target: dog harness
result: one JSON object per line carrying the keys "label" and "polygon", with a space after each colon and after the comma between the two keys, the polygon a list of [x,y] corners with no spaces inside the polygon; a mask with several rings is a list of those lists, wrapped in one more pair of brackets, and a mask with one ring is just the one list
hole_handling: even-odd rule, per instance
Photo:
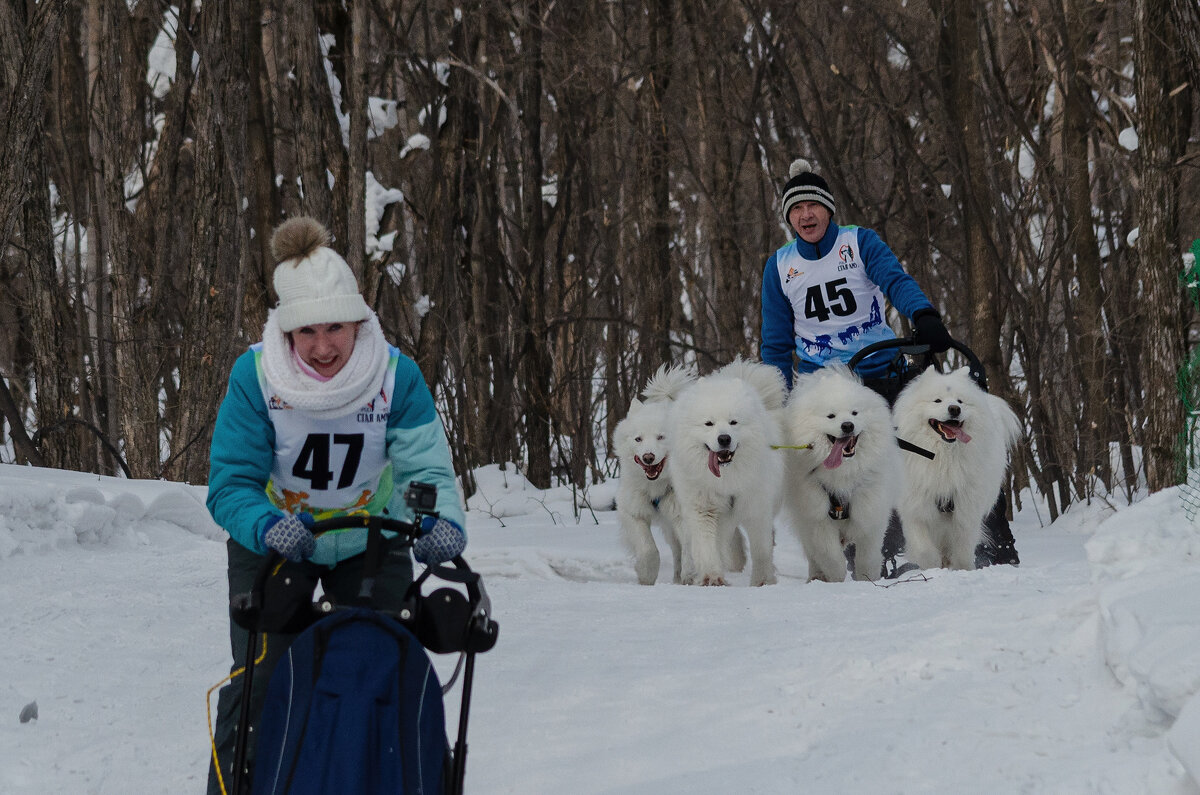
{"label": "dog harness", "polygon": [[673,492],[673,487],[669,486],[668,487],[665,492],[661,495],[652,499],[651,502],[652,507],[657,511],[659,507],[661,500],[665,498]]}
{"label": "dog harness", "polygon": [[836,493],[828,491],[822,487],[826,491],[829,501],[830,507],[828,513],[829,517],[834,520],[845,520],[850,518],[850,508],[849,501]]}

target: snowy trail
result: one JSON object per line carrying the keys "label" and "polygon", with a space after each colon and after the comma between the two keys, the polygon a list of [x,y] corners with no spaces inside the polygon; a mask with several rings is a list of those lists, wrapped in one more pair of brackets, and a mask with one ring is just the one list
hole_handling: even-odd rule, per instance
{"label": "snowy trail", "polygon": [[[203,776],[197,757],[207,745],[204,724],[204,692],[228,665],[228,640],[217,646],[225,630],[223,545],[180,532],[177,528],[156,531],[148,544],[67,548],[50,555],[6,560],[3,589],[8,593],[37,595],[4,620],[6,688],[38,699],[39,721],[32,731],[4,732],[5,762],[0,769],[0,790],[7,792],[132,792],[129,782],[156,781],[147,791],[203,791]],[[170,780],[181,782],[179,790],[164,784]]]}
{"label": "snowy trail", "polygon": [[[574,521],[569,505],[548,508],[544,494],[528,510],[507,506],[502,521],[477,510],[470,513],[468,559],[483,574],[501,629],[498,647],[478,659],[469,736],[469,793],[848,793],[1200,793],[1181,762],[1200,754],[1200,721],[1180,710],[1200,711],[1200,579],[1197,532],[1182,526],[1177,495],[1153,496],[1101,523],[1107,512],[1080,515],[1045,529],[1024,517],[1015,527],[1024,564],[975,572],[938,571],[895,585],[805,583],[806,565],[796,539],[781,531],[777,543],[778,585],[751,589],[742,573],[726,589],[664,585],[671,564],[664,558],[659,586],[637,586],[610,510]],[[80,490],[73,472],[48,497],[0,467],[0,592],[8,609],[0,614],[0,793],[170,793],[203,791],[208,749],[204,693],[228,671],[224,548],[195,499],[176,485],[113,480]],[[459,689],[447,696],[448,734],[456,732]],[[36,698],[39,720],[21,725],[16,715]],[[456,659],[438,656],[434,663],[445,678]]]}
{"label": "snowy trail", "polygon": [[[480,785],[480,792],[552,792],[570,782],[572,792],[795,791],[1022,791],[1080,791],[1085,768],[1068,762],[1110,754],[1109,739],[1098,727],[1110,726],[1133,701],[1096,657],[1096,604],[1080,539],[1053,538],[1046,542],[1073,551],[1075,559],[974,573],[938,572],[887,588],[862,583],[806,584],[785,576],[775,588],[704,589],[626,585],[592,586],[584,596],[577,584],[548,581],[539,589],[517,588],[492,576],[494,600],[505,605],[501,646],[480,664],[472,737],[497,737],[497,742],[474,741],[471,759],[477,770],[512,768],[512,758],[530,754],[539,762]],[[1112,784],[1116,776],[1130,784],[1113,791],[1137,791],[1150,773],[1124,760],[1099,774]],[[491,702],[528,705],[518,718],[486,707]],[[562,612],[561,604],[589,602],[590,616]],[[476,556],[486,575],[491,559],[486,552]],[[1028,556],[1037,561],[1040,544],[1030,542]],[[597,736],[597,727],[613,727],[617,734]]]}

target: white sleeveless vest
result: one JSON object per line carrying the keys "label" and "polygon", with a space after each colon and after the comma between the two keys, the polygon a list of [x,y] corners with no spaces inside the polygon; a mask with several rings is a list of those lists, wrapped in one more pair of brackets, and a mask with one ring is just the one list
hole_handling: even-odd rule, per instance
{"label": "white sleeveless vest", "polygon": [[398,360],[393,353],[376,397],[358,409],[336,418],[318,419],[304,411],[292,409],[272,390],[260,364],[258,371],[259,381],[275,433],[275,453],[270,481],[267,486],[268,496],[277,507],[290,513],[309,512],[318,520],[334,514],[362,511],[378,515],[387,504],[393,490],[391,465],[386,452],[386,435]]}
{"label": "white sleeveless vest", "polygon": [[857,351],[874,342],[895,337],[883,319],[885,299],[881,289],[868,278],[858,250],[857,226],[842,227],[829,253],[817,260],[806,259],[798,252],[795,240],[777,251],[776,260],[782,290],[792,304],[797,354],[800,358],[822,366],[833,360],[848,361]]}

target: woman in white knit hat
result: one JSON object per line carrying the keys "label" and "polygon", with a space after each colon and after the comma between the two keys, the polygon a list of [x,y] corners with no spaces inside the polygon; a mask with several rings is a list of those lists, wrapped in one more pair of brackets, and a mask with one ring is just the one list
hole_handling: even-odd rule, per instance
{"label": "woman in white knit hat", "polygon": [[[461,553],[466,543],[464,515],[443,426],[417,364],[386,342],[376,315],[365,303],[350,267],[330,247],[325,227],[310,218],[295,218],[281,225],[272,238],[278,306],[269,313],[262,340],[235,361],[213,433],[207,506],[216,522],[228,532],[229,596],[249,591],[265,554],[272,549],[285,557],[301,576],[321,580],[325,593],[343,605],[354,602],[362,576],[366,531],[362,528],[314,537],[309,529],[315,520],[356,511],[408,520],[414,517],[401,495],[412,480],[437,486],[437,519],[426,517],[411,553],[423,564],[442,563]],[[243,677],[236,677],[220,691],[208,793],[228,792]],[[385,554],[374,588],[375,606],[396,611],[414,574],[408,555]],[[251,726],[257,725],[271,670],[293,639],[292,635],[268,633],[266,658],[255,666]],[[248,633],[231,621],[231,643],[235,670],[245,661]],[[247,767],[253,771],[253,733],[248,744]]]}

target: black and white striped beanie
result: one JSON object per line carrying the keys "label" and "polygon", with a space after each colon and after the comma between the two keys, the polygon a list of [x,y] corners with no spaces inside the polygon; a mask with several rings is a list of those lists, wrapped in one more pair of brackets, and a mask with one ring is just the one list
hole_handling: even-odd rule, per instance
{"label": "black and white striped beanie", "polygon": [[835,211],[835,204],[833,196],[825,179],[813,172],[811,164],[806,159],[796,159],[791,164],[789,171],[789,179],[783,189],[783,215],[786,222],[793,206],[801,202],[807,201],[820,203],[828,209],[832,215]]}

